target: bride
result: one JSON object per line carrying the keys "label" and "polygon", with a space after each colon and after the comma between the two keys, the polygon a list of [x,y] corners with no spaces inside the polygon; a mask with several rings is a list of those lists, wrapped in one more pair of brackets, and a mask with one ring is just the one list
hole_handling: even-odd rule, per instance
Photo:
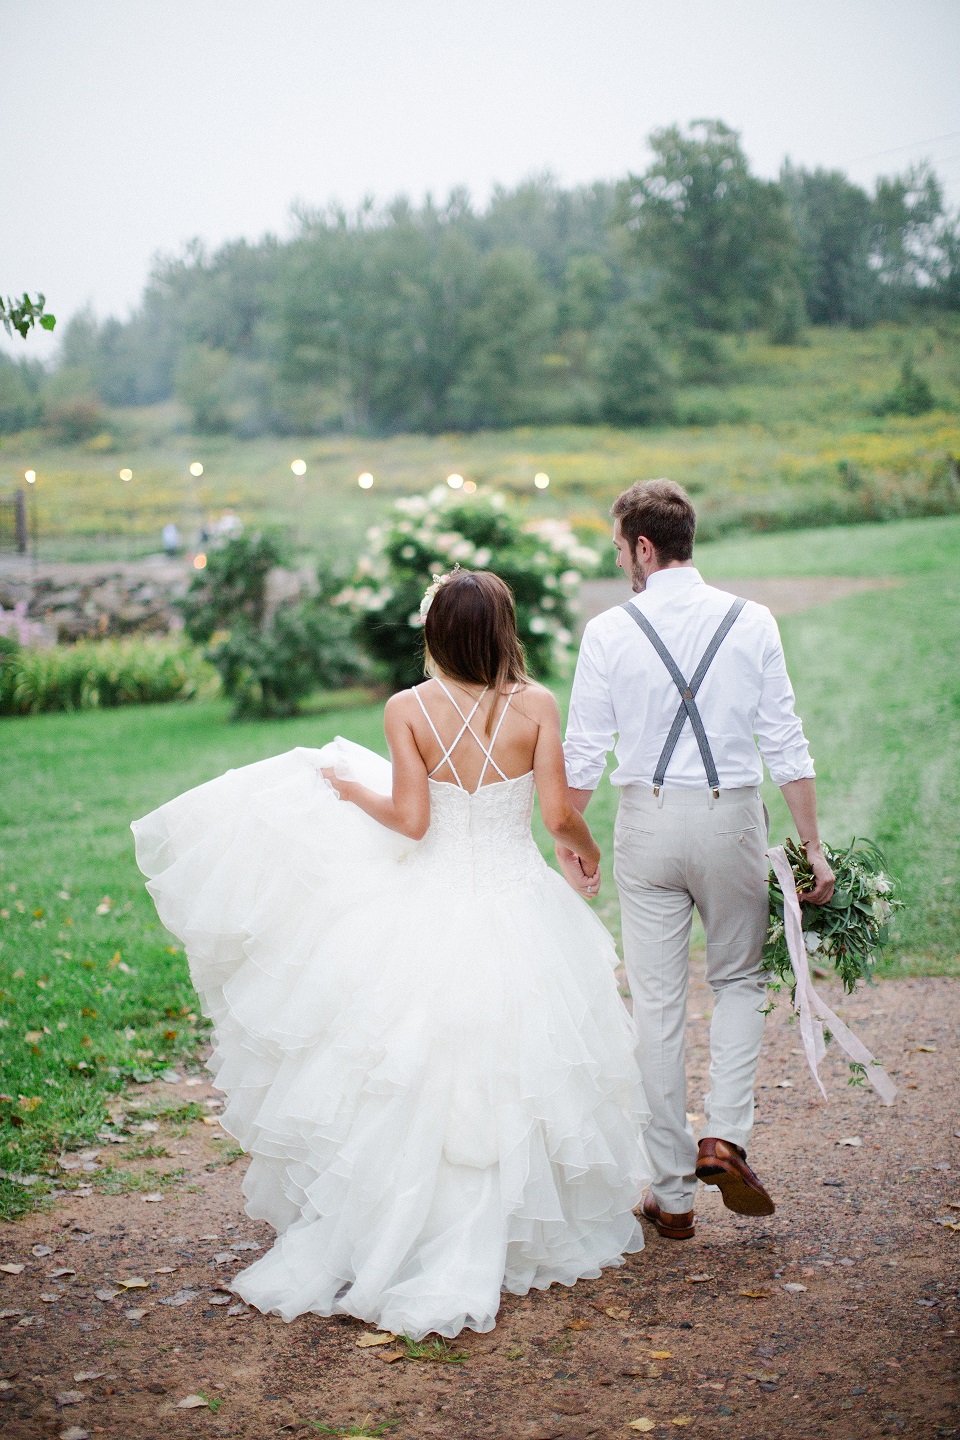
{"label": "bride", "polygon": [[273,1248],[234,1278],[231,1288],[249,1304],[282,1316],[345,1313],[411,1338],[493,1328],[503,1289],[514,1294],[594,1276],[644,1245],[633,1211],[650,1174],[641,1136],[648,1117],[633,1054],[635,1036],[614,980],[614,942],[589,908],[542,859],[529,829],[535,788],[547,830],[578,855],[591,894],[599,888],[599,849],[568,797],[557,707],[551,693],[527,678],[510,589],[490,572],[454,571],[425,596],[428,681],[387,701],[384,726],[393,764],[341,738],[320,750],[300,749],[228,773],[165,804],[133,825],[139,863],[163,923],[184,942],[196,990],[216,1032],[209,1068],[227,1099],[221,1122],[252,1156],[243,1184],[247,1213],[278,1231]]}

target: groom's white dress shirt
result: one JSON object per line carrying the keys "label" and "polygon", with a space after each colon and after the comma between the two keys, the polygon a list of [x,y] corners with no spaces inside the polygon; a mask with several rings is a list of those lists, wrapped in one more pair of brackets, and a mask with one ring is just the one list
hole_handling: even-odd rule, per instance
{"label": "groom's white dress shirt", "polygon": [[[617,606],[592,619],[585,628],[572,693],[564,748],[569,785],[589,791],[597,787],[616,736],[617,767],[610,778],[615,786],[651,785],[656,764],[680,702],[678,690],[653,646],[626,612]],[[716,654],[696,697],[716,764],[721,790],[758,786],[762,778],[761,755],[776,785],[815,775],[814,768],[794,702],[778,628],[768,608],[748,601]],[[712,636],[732,602],[732,595],[707,585],[694,567],[672,567],[650,575],[644,591],[631,600],[653,625],[686,678],[690,679]],[[665,786],[703,789],[707,783],[703,763],[690,723],[682,730],[666,773]]]}

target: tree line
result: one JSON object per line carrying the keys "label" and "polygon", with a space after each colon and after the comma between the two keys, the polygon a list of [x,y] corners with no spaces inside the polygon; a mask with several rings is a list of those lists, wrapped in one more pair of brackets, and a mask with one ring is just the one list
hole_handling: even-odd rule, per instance
{"label": "tree line", "polygon": [[416,207],[403,197],[382,208],[369,201],[353,214],[335,208],[299,211],[293,238],[230,242],[209,255],[198,242],[155,265],[138,308],[126,322],[80,313],[66,325],[59,368],[51,377],[25,360],[0,366],[0,426],[10,429],[46,420],[67,439],[79,439],[103,423],[97,408],[179,400],[198,432],[275,433],[437,431],[551,422],[645,424],[670,417],[678,384],[723,379],[723,336],[760,329],[777,343],[796,343],[806,324],[864,326],[930,309],[960,309],[960,216],[949,213],[938,178],[926,163],[877,182],[871,194],[838,171],[784,165],[776,182],[752,175],[736,132],[715,119],[654,132],[648,169],[621,181],[564,189],[548,176],[494,192],[485,208],[477,210],[464,190]]}

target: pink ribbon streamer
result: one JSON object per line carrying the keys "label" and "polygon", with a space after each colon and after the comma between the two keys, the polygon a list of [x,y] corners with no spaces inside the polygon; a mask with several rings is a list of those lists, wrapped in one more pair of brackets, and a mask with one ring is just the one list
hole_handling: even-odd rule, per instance
{"label": "pink ribbon streamer", "polygon": [[863,1065],[868,1079],[885,1105],[892,1105],[897,1093],[897,1086],[865,1046],[816,993],[811,978],[802,927],[800,906],[794,876],[784,849],[779,846],[771,849],[766,853],[783,892],[785,938],[796,981],[794,1009],[799,1018],[799,1026],[805,1054],[811,1071],[825,1099],[830,1099],[818,1074],[818,1067],[826,1052],[825,1025],[845,1053],[853,1060]]}

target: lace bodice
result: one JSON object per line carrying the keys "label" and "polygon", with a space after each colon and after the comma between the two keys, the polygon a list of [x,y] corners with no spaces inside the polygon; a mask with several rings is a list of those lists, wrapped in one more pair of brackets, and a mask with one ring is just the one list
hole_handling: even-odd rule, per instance
{"label": "lace bodice", "polygon": [[449,873],[450,883],[461,888],[488,889],[527,883],[547,868],[530,831],[534,791],[533,772],[486,786],[472,794],[452,783],[430,781],[431,818],[428,831],[410,858],[410,863],[432,866]]}

